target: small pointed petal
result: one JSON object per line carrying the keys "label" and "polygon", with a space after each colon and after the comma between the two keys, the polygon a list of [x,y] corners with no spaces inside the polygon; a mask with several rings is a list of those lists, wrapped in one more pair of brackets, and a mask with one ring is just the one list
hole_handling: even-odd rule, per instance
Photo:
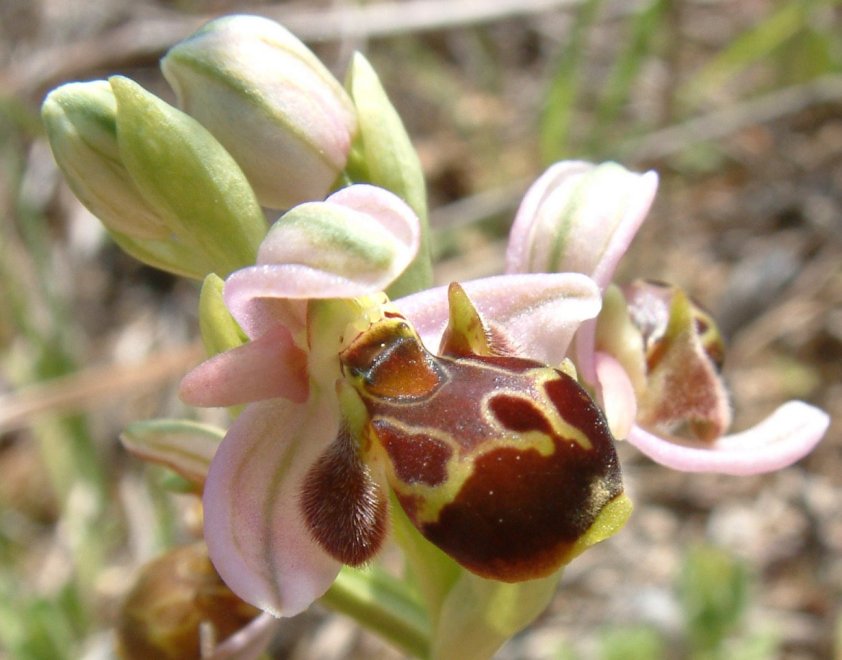
{"label": "small pointed petal", "polygon": [[722,437],[713,442],[678,440],[659,437],[637,426],[633,428],[628,437],[628,441],[653,460],[670,468],[688,472],[711,472],[738,475],[745,475],[769,472],[789,466],[809,453],[822,438],[829,426],[829,416],[819,409],[799,401],[790,401],[776,409],[772,414],[759,424],[743,432]]}
{"label": "small pointed petal", "polygon": [[185,403],[196,406],[209,407],[225,407],[280,397],[302,404],[308,396],[307,367],[307,356],[293,341],[289,330],[279,325],[258,339],[217,355],[202,363],[186,375],[181,383],[179,395]]}
{"label": "small pointed petal", "polygon": [[[550,364],[559,364],[564,357],[572,337],[582,322],[595,317],[600,309],[600,294],[595,284],[589,277],[576,273],[555,274],[521,274],[491,277],[462,283],[463,288],[478,310],[491,326],[499,328],[516,344],[518,352],[533,359]],[[397,300],[395,304],[415,326],[427,347],[435,347],[439,344],[448,316],[447,287],[439,287]]]}
{"label": "small pointed petal", "polygon": [[299,498],[305,475],[336,435],[338,428],[336,405],[333,397],[315,397],[306,405],[297,405],[284,400],[274,400],[250,405],[232,425],[211,465],[204,494],[205,536],[213,563],[223,580],[241,598],[276,616],[291,616],[301,612],[328,589],[341,567],[340,563],[327,555],[313,539],[301,515]]}
{"label": "small pointed petal", "polygon": [[354,438],[346,426],[308,472],[301,495],[301,509],[311,533],[325,551],[342,563],[357,567],[368,561],[379,551],[386,536],[388,519],[388,501],[384,491],[373,479],[369,467],[360,457],[358,448],[359,438]]}
{"label": "small pointed petal", "polygon": [[494,355],[488,328],[462,287],[454,282],[448,287],[449,317],[448,323],[442,338],[439,354],[456,357],[468,355]]}

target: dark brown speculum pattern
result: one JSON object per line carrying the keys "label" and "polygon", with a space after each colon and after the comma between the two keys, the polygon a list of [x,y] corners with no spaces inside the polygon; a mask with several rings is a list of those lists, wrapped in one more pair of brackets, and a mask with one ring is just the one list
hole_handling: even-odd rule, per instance
{"label": "dark brown speculum pattern", "polygon": [[505,581],[518,581],[549,575],[571,558],[576,543],[588,530],[604,507],[623,492],[612,436],[599,409],[573,377],[532,360],[494,355],[466,355],[461,345],[459,356],[435,356],[426,351],[409,326],[392,317],[381,327],[376,343],[360,341],[341,356],[347,375],[359,393],[370,416],[367,445],[373,453],[386,457],[386,476],[401,505],[421,533],[465,567],[482,576]]}

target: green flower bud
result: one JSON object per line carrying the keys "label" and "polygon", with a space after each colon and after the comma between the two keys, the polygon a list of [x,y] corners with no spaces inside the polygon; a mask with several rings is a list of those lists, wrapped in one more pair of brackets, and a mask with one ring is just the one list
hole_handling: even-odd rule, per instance
{"label": "green flower bud", "polygon": [[353,104],[341,86],[308,48],[284,28],[273,21],[258,16],[227,16],[210,22],[193,35],[172,48],[161,62],[163,74],[175,90],[182,108],[205,126],[230,152],[246,174],[262,205],[273,208],[288,208],[303,202],[323,199],[345,166],[356,126]]}
{"label": "green flower bud", "polygon": [[54,157],[78,199],[101,220],[119,247],[146,264],[184,276],[200,278],[211,272],[226,273],[254,262],[256,250],[266,231],[266,221],[246,178],[230,155],[200,124],[126,78],[115,77],[107,81],[65,84],[47,95],[41,112]]}
{"label": "green flower bud", "polygon": [[117,135],[122,160],[145,199],[166,219],[177,240],[190,252],[203,254],[212,267],[201,276],[211,271],[224,275],[254,262],[258,247],[266,232],[266,221],[245,176],[231,156],[201,124],[127,78],[116,76],[108,79],[117,101]]}
{"label": "green flower bud", "polygon": [[84,206],[100,219],[109,231],[116,232],[130,239],[147,240],[166,239],[170,233],[166,221],[146,202],[123,163],[118,147],[116,121],[116,100],[109,84],[105,80],[81,83],[68,83],[52,91],[45,99],[41,112],[55,160],[64,174],[69,186]]}

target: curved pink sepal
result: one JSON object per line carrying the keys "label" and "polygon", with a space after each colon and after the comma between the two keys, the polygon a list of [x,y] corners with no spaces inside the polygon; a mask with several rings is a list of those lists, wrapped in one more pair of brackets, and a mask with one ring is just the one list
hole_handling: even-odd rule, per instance
{"label": "curved pink sepal", "polygon": [[615,438],[620,439],[625,439],[633,427],[637,411],[637,401],[632,383],[622,365],[613,356],[603,353],[597,353],[595,357],[595,366],[599,387],[599,394],[609,427]]}
{"label": "curved pink sepal", "polygon": [[[657,174],[651,171],[641,175],[628,171],[614,163],[594,164],[582,161],[562,161],[550,167],[528,190],[518,211],[510,233],[506,259],[506,272],[570,271],[584,273],[593,278],[602,290],[610,282],[619,260],[625,253],[652,205],[658,184]],[[559,256],[554,253],[561,248],[564,252]]]}
{"label": "curved pink sepal", "polygon": [[829,416],[819,409],[799,401],[790,401],[777,408],[770,416],[755,426],[740,433],[724,436],[711,443],[661,438],[637,426],[632,429],[627,439],[632,444],[656,462],[677,470],[688,472],[712,472],[736,475],[758,474],[777,470],[792,464],[809,453],[822,438],[829,425]]}
{"label": "curved pink sepal", "polygon": [[281,620],[265,612],[256,617],[244,627],[226,639],[209,654],[203,656],[203,660],[258,660],[266,650],[280,626]]}
{"label": "curved pink sepal", "polygon": [[304,403],[308,394],[307,358],[305,353],[294,344],[289,330],[282,326],[277,325],[264,335],[252,341],[208,359],[193,369],[182,379],[179,394],[183,401],[191,405],[204,407],[237,405],[279,397],[298,403]]}
{"label": "curved pink sepal", "polygon": [[593,168],[593,164],[585,161],[569,160],[558,162],[552,165],[532,183],[524,196],[518,209],[510,231],[506,254],[506,273],[527,272],[531,270],[529,256],[533,228],[539,211],[551,193],[564,181],[576,176],[584,174]]}
{"label": "curved pink sepal", "polygon": [[225,583],[242,599],[276,616],[292,616],[304,610],[330,587],[341,566],[315,543],[302,518],[298,500],[306,472],[337,434],[338,414],[334,397],[312,397],[307,405],[299,405],[280,399],[249,405],[232,425],[211,464],[204,493],[205,537],[213,564]]}
{"label": "curved pink sepal", "polygon": [[[491,277],[460,283],[473,303],[489,324],[501,328],[514,343],[519,353],[550,364],[559,364],[565,356],[569,343],[580,324],[585,320],[595,318],[601,306],[599,291],[592,279],[577,273],[556,274],[517,274]],[[448,306],[447,287],[438,287],[396,300],[395,305],[415,326],[427,347],[436,351],[449,315]]]}

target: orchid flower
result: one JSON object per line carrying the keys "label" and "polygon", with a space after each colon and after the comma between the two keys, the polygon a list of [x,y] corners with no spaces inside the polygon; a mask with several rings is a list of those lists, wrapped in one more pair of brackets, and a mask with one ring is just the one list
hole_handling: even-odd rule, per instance
{"label": "orchid flower", "polygon": [[676,287],[641,280],[619,288],[611,284],[616,267],[643,221],[653,201],[657,186],[656,173],[635,174],[611,162],[598,166],[579,161],[564,161],[551,166],[531,187],[520,206],[510,234],[506,268],[508,273],[575,271],[591,276],[602,291],[603,307],[599,319],[584,322],[575,339],[575,363],[584,381],[598,394],[616,437],[625,439],[655,461],[681,471],[751,474],[777,470],[807,455],[826,432],[830,418],[822,411],[798,400],[785,403],[758,425],[737,434],[725,434],[731,415],[727,392],[718,373],[724,346],[711,316]]}
{"label": "orchid flower", "polygon": [[324,552],[313,552],[310,534],[296,508],[303,474],[338,432],[339,416],[333,381],[339,376],[337,356],[342,334],[352,322],[367,323],[369,310],[376,310],[379,299],[368,296],[386,288],[412,260],[418,247],[418,219],[397,196],[365,184],[339,190],[325,201],[296,206],[273,225],[259,249],[256,265],[233,273],[225,285],[225,303],[250,341],[207,360],[183,380],[181,394],[184,401],[196,405],[232,406],[249,403],[230,428],[210,467],[205,488],[206,538],[213,561],[226,583],[252,603],[279,616],[301,612],[330,586],[341,564]]}
{"label": "orchid flower", "polygon": [[[224,284],[224,304],[250,341],[210,358],[184,378],[180,394],[188,404],[244,407],[213,456],[204,489],[205,537],[213,563],[228,586],[243,599],[279,617],[298,614],[328,590],[344,564],[361,565],[379,552],[398,509],[416,529],[413,544],[430,542],[477,577],[473,592],[499,582],[518,603],[517,584],[526,580],[540,595],[512,620],[521,628],[545,606],[562,566],[590,545],[610,536],[623,525],[632,509],[622,489],[613,440],[602,415],[563,359],[580,323],[596,318],[600,306],[598,289],[590,278],[577,273],[510,275],[429,290],[390,302],[382,293],[411,260],[418,245],[417,220],[406,205],[384,190],[358,184],[339,191],[322,203],[305,204],[280,217],[260,247],[256,265],[233,273]],[[488,633],[497,646],[514,631]]]}

